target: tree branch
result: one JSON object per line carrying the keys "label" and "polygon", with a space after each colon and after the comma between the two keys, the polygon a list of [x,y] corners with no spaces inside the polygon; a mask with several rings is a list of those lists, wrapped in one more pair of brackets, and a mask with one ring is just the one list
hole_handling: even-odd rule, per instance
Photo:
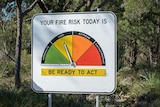
{"label": "tree branch", "polygon": [[75,8],[74,12],[77,12],[85,5],[86,1],[87,0],[79,0],[81,1],[79,5]]}
{"label": "tree branch", "polygon": [[24,16],[32,10],[40,0],[36,0],[25,10],[22,14],[22,16]]}
{"label": "tree branch", "polygon": [[70,0],[64,5],[63,10],[63,11],[67,10],[69,5],[72,4],[72,1]]}
{"label": "tree branch", "polygon": [[99,8],[103,7],[109,0],[104,0],[92,11],[95,11]]}
{"label": "tree branch", "polygon": [[2,51],[4,55],[5,54],[8,58],[14,62],[15,62],[15,59],[10,56],[8,51],[7,48],[6,44],[7,43],[3,42],[4,51],[1,50],[1,53]]}
{"label": "tree branch", "polygon": [[41,9],[43,13],[48,13],[48,9],[46,8],[44,3],[40,0],[38,2],[38,4]]}
{"label": "tree branch", "polygon": [[16,0],[17,7],[20,9],[21,8],[22,0]]}
{"label": "tree branch", "polygon": [[94,0],[88,0],[87,5],[85,7],[84,11],[90,11],[91,9],[92,3],[93,5]]}
{"label": "tree branch", "polygon": [[36,5],[38,3],[39,6],[43,12],[43,13],[47,13],[48,11],[45,6],[43,2],[40,0],[36,0],[22,13],[22,17],[23,16],[30,12]]}

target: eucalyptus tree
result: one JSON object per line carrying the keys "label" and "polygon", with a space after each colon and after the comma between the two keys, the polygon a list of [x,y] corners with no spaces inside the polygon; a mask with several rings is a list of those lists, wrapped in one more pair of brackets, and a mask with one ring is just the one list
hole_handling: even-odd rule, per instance
{"label": "eucalyptus tree", "polygon": [[[9,27],[6,25],[11,22],[16,23],[17,23],[17,35],[15,45],[16,43],[15,49],[14,47],[15,51],[15,58],[10,57],[12,58],[12,59],[15,63],[15,87],[18,88],[20,87],[20,74],[21,58],[22,41],[22,27],[23,17],[33,9],[36,5],[37,4],[41,7],[43,12],[47,12],[47,10],[44,10],[43,6],[44,6],[41,0],[28,1],[26,0],[3,0],[0,5],[2,6],[1,11],[2,15],[1,13],[1,23],[3,31],[7,31]],[[7,53],[9,52],[5,51],[4,52],[8,55]],[[7,46],[5,50],[7,50],[8,47]],[[15,14],[16,16],[18,18],[15,18]],[[5,32],[2,33],[5,34]]]}
{"label": "eucalyptus tree", "polygon": [[121,40],[122,38],[125,44],[125,50],[124,59],[126,60],[126,64],[129,63],[131,67],[135,68],[137,63],[141,64],[144,63],[146,67],[151,68],[152,68],[153,64],[155,64],[157,65],[159,58],[159,53],[160,49],[159,44],[160,42],[159,37],[160,39],[159,32],[159,24],[158,26],[159,20],[159,16],[160,12],[158,8],[160,4],[159,3],[158,1],[152,0],[127,0],[123,0],[123,4],[121,6],[124,10],[123,15],[123,19],[119,21],[120,29],[121,30],[120,34]]}
{"label": "eucalyptus tree", "polygon": [[37,4],[39,4],[40,7],[44,9],[42,9],[43,12],[47,12],[48,11],[44,8],[42,7],[44,6],[41,0],[34,0],[33,3],[28,6],[28,8],[26,8],[23,12],[22,9],[22,0],[16,0],[16,4],[17,8],[16,7],[17,13],[17,36],[16,41],[15,56],[15,87],[18,88],[20,87],[20,81],[21,83],[20,78],[20,72],[21,60],[21,56],[22,40],[22,27],[23,17],[33,9],[36,5]]}

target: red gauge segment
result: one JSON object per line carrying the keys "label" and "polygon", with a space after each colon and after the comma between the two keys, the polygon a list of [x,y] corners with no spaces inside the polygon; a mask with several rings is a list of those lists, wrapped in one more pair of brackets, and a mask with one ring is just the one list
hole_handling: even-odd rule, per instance
{"label": "red gauge segment", "polygon": [[97,66],[102,65],[102,62],[101,57],[99,52],[95,46],[96,45],[92,45],[88,50],[86,50],[84,54],[77,60],[76,64],[79,65],[90,65]]}

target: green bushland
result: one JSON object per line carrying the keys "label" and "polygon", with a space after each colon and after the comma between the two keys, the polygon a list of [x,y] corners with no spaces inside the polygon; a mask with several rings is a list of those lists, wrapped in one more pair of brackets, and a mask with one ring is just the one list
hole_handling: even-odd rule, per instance
{"label": "green bushland", "polygon": [[153,71],[147,71],[141,70],[135,71],[127,67],[126,69],[126,67],[120,70],[119,71],[117,77],[118,85],[116,93],[124,92],[123,93],[124,96],[128,96],[125,101],[125,105],[127,106],[131,105],[137,107],[158,107],[160,103],[160,72],[159,70]]}

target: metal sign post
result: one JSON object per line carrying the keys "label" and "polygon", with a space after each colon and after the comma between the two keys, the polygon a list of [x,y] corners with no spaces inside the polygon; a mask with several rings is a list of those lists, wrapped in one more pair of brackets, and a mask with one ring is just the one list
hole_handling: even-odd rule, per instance
{"label": "metal sign post", "polygon": [[[96,107],[99,107],[99,95],[96,95]],[[97,8],[97,12],[101,11],[100,10],[100,8]]]}
{"label": "metal sign post", "polygon": [[52,94],[50,92],[48,95],[48,107],[52,107]]}
{"label": "metal sign post", "polygon": [[96,107],[99,107],[99,95],[96,95]]}

